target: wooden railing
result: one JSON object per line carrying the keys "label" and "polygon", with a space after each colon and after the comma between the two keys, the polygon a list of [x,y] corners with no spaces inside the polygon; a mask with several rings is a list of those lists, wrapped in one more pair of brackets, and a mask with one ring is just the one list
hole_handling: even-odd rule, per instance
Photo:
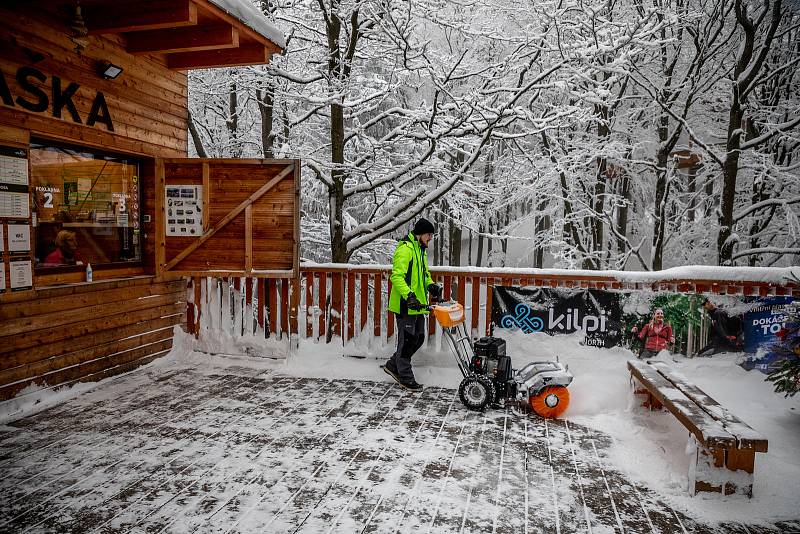
{"label": "wooden railing", "polygon": [[[193,278],[187,317],[188,330],[198,335],[204,313],[211,313],[209,306],[217,301],[230,303],[212,311],[222,315],[223,323],[234,333],[283,337],[290,334],[326,341],[336,337],[346,342],[358,336],[367,336],[384,341],[394,336],[394,321],[386,309],[391,288],[390,267],[337,264],[302,264],[299,279],[271,278],[255,273],[251,277]],[[749,271],[741,269],[731,272],[730,280],[713,279],[707,276],[720,276],[719,268],[687,268],[677,272],[693,276],[679,279],[668,271],[657,273],[513,269],[463,268],[431,268],[431,275],[443,286],[445,297],[464,303],[469,328],[473,335],[483,335],[490,330],[493,287],[497,285],[577,288],[732,295],[792,295],[800,298],[800,285],[781,276],[787,269],[755,269],[751,280],[743,279]],[[434,331],[434,320],[430,318],[430,332]]]}

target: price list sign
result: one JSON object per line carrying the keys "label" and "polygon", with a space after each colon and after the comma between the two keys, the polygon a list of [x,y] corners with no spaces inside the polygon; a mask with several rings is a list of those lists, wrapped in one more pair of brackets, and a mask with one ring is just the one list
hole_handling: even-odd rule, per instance
{"label": "price list sign", "polygon": [[29,218],[29,179],[27,154],[25,150],[0,146],[0,217],[24,219]]}

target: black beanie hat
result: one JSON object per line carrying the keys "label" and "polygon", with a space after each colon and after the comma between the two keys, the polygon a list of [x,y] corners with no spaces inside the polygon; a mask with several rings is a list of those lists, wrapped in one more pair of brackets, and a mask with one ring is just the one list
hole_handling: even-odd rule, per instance
{"label": "black beanie hat", "polygon": [[424,218],[420,218],[415,224],[413,230],[413,235],[422,235],[428,233],[435,233],[435,227],[431,222]]}

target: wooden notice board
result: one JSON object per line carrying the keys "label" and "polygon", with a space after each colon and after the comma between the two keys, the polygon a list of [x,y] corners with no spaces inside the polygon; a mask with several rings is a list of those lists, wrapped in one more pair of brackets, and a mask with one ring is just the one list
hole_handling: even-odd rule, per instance
{"label": "wooden notice board", "polygon": [[282,277],[297,277],[299,273],[299,244],[300,160],[284,160],[179,158],[181,159],[156,159],[156,261],[158,273],[188,276],[216,275]]}

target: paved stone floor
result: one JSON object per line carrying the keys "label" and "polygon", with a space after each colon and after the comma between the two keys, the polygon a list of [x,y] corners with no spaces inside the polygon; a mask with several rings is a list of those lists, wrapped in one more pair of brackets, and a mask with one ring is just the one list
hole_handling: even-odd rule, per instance
{"label": "paved stone floor", "polygon": [[474,413],[463,408],[453,390],[427,387],[422,394],[409,393],[390,383],[296,378],[236,367],[222,374],[187,368],[175,370],[152,368],[109,381],[70,401],[12,424],[19,429],[0,433],[0,532],[251,532],[255,533],[290,532],[426,532],[569,533],[573,532],[750,533],[800,531],[800,522],[757,528],[740,524],[703,525],[670,508],[655,494],[630,482],[606,462],[607,437],[593,430],[563,421],[548,421],[511,410]]}

